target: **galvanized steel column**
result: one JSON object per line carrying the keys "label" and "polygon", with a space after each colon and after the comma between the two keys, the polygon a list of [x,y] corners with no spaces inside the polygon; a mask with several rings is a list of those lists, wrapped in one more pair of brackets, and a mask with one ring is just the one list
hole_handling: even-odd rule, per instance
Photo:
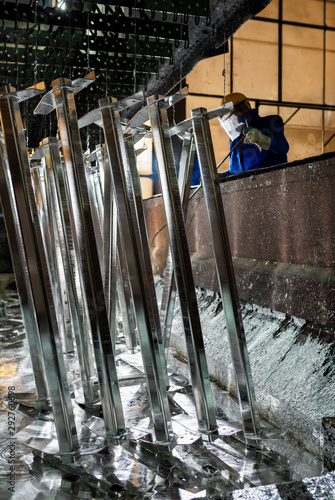
{"label": "galvanized steel column", "polygon": [[[176,286],[174,278],[173,262],[172,261],[171,250],[169,249],[165,271],[165,275],[163,291],[161,303],[160,314],[162,329],[163,340],[166,351],[166,357],[168,357],[168,350],[170,343],[171,330],[176,296]],[[180,161],[178,180],[178,185],[183,207],[184,220],[186,221],[187,215],[188,205],[192,176],[195,151],[195,147],[193,135],[193,131],[183,133],[183,143]]]}
{"label": "galvanized steel column", "polygon": [[[173,152],[166,109],[160,107],[160,103],[156,102],[155,96],[148,98],[148,108],[152,129],[156,158],[159,172],[168,230],[175,275],[183,321],[192,383],[198,420],[199,430],[205,433],[215,431],[217,426],[204,345],[191,265],[190,255],[188,249],[185,225],[182,210],[182,205],[179,192]],[[169,96],[166,103],[169,105]]]}
{"label": "galvanized steel column", "polygon": [[209,219],[209,224],[213,245],[214,256],[222,300],[226,318],[227,328],[236,381],[244,432],[248,435],[258,436],[260,427],[251,372],[239,302],[229,241],[217,171],[208,117],[203,115],[208,111],[204,108],[199,108],[191,111],[193,125],[202,181]]}
{"label": "galvanized steel column", "polygon": [[43,140],[40,144],[40,148],[45,158],[46,167],[47,187],[49,194],[50,206],[52,213],[59,243],[67,289],[73,329],[76,345],[85,405],[92,406],[98,402],[99,398],[96,372],[94,364],[92,348],[89,336],[90,331],[87,324],[87,305],[84,300],[81,288],[77,286],[75,277],[78,275],[78,268],[75,256],[72,231],[70,222],[69,209],[66,198],[64,181],[59,146],[57,139],[50,137]]}
{"label": "galvanized steel column", "polygon": [[152,268],[144,254],[150,252],[146,234],[142,234],[139,226],[135,195],[134,195],[128,154],[123,135],[119,114],[117,110],[118,103],[109,98],[99,101],[105,137],[105,144],[110,166],[114,192],[118,213],[119,227],[130,283],[141,347],[142,356],[156,439],[162,442],[171,442],[173,435],[169,407],[165,385],[164,374],[161,357],[159,325],[152,321],[154,316],[151,281],[152,277]]}
{"label": "galvanized steel column", "polygon": [[[37,321],[42,348],[44,365],[48,368],[45,370],[59,446],[60,455],[67,455],[77,450],[79,446],[63,356],[61,350],[55,307],[52,296],[52,291],[37,210],[35,202],[28,161],[28,157],[18,99],[10,87],[1,87],[0,92],[0,117],[3,140],[4,166],[6,170],[8,196],[10,200],[15,221],[21,229],[23,248],[31,285],[31,293]],[[8,234],[14,232],[13,227]],[[14,259],[21,257],[15,255]]]}
{"label": "galvanized steel column", "polygon": [[35,198],[46,255],[49,272],[57,314],[58,326],[62,344],[63,353],[73,353],[74,349],[71,320],[68,305],[68,300],[65,280],[63,271],[58,260],[59,256],[59,247],[56,241],[54,231],[54,227],[48,191],[46,184],[46,169],[41,158],[39,161],[31,160],[30,167]]}
{"label": "galvanized steel column", "polygon": [[[67,199],[70,210],[70,217],[75,246],[83,287],[85,291],[85,298],[87,302],[99,383],[101,401],[104,420],[106,429],[107,439],[117,436],[125,430],[124,419],[108,320],[98,253],[89,202],[82,149],[74,96],[74,92],[80,88],[80,81],[71,81],[63,77],[52,82],[53,89],[51,93],[55,102],[50,105],[56,107],[57,117],[64,160],[64,176],[66,181]],[[43,111],[43,100],[39,105]],[[90,75],[86,80],[92,81]],[[83,84],[88,84],[82,78]]]}

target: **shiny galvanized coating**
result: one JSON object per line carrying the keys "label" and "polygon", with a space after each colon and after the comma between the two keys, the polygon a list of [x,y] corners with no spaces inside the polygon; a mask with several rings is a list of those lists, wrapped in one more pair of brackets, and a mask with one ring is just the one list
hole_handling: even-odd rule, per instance
{"label": "shiny galvanized coating", "polygon": [[38,403],[41,406],[48,406],[48,399],[49,399],[45,369],[34,300],[32,293],[27,261],[21,229],[18,216],[11,178],[3,147],[3,136],[0,132],[0,198],[1,204],[11,256],[17,289],[28,343],[29,352],[31,358]]}
{"label": "shiny galvanized coating", "polygon": [[55,103],[65,165],[64,175],[66,179],[68,204],[71,208],[70,217],[76,252],[80,269],[80,276],[85,292],[85,296],[88,304],[89,320],[91,329],[100,390],[100,394],[104,420],[108,439],[121,433],[125,430],[123,413],[112,345],[99,260],[88,196],[79,128],[73,91],[67,84],[68,80],[61,78],[53,82],[53,88],[58,87],[54,92]]}
{"label": "shiny galvanized coating", "polygon": [[[166,267],[162,299],[161,301],[160,316],[162,327],[163,340],[167,357],[170,341],[171,330],[176,294],[176,287],[174,277],[173,265],[170,248],[169,250]],[[178,184],[182,202],[184,219],[186,220],[193,167],[195,152],[195,145],[192,132],[185,132],[183,135],[183,143],[180,161],[178,180]]]}
{"label": "shiny galvanized coating", "polygon": [[72,353],[74,349],[71,320],[68,305],[68,300],[63,268],[59,260],[59,246],[54,231],[54,227],[48,191],[44,160],[38,161],[31,161],[30,166],[37,211],[39,217],[42,236],[43,238],[53,293],[57,313],[58,326],[62,344],[63,353]]}
{"label": "shiny galvanized coating", "polygon": [[[127,157],[128,162],[123,162],[127,169],[126,174],[127,185],[129,196],[136,202],[136,208],[133,213],[137,215],[139,233],[137,236],[138,240],[138,244],[141,243],[142,249],[140,255],[143,260],[142,265],[142,272],[146,274],[146,292],[151,304],[151,314],[152,330],[156,332],[158,341],[162,365],[164,372],[164,376],[167,377],[167,370],[159,314],[151,261],[146,223],[139,176],[136,160],[136,154],[133,141],[130,139],[125,142]],[[166,379],[166,384],[169,382]]]}
{"label": "shiny galvanized coating", "polygon": [[258,435],[260,427],[251,372],[237,290],[231,253],[222,200],[216,169],[216,165],[208,117],[203,115],[208,111],[204,108],[199,108],[191,111],[192,118],[204,192],[209,218],[209,223],[213,245],[215,262],[223,305],[225,313],[233,363],[236,380],[243,426],[245,434]]}
{"label": "shiny galvanized coating", "polygon": [[[16,209],[15,217],[17,217],[16,223],[20,226],[25,255],[25,261],[31,282],[31,289],[42,348],[44,364],[47,368],[46,375],[57,434],[60,454],[65,455],[78,449],[78,440],[64,362],[61,347],[53,297],[37,210],[35,204],[23,127],[18,101],[9,96],[0,100],[0,115],[3,138],[3,150],[7,173],[13,187],[8,195],[13,197],[11,203]],[[0,89],[0,94],[9,94],[11,89],[4,87]]]}
{"label": "shiny galvanized coating", "polygon": [[187,241],[185,225],[182,210],[182,205],[179,192],[171,139],[169,132],[169,125],[166,109],[160,109],[154,97],[150,97],[147,102],[152,129],[155,151],[161,184],[172,256],[185,333],[189,362],[191,377],[195,400],[199,430],[206,433],[216,430],[217,426],[212,395],[198,308]]}
{"label": "shiny galvanized coating", "polygon": [[[131,295],[130,284],[130,278],[125,261],[125,252],[122,246],[122,240],[118,226],[117,237],[117,244],[118,250],[117,254],[118,258],[118,274],[117,285],[119,304],[122,316],[123,329],[125,337],[125,341],[128,349],[133,350],[138,346],[138,339],[136,335],[136,326],[134,306]],[[117,221],[117,206],[114,198],[113,214],[115,214]]]}
{"label": "shiny galvanized coating", "polygon": [[73,329],[77,350],[78,359],[85,403],[88,407],[98,402],[98,390],[96,372],[93,359],[93,354],[87,326],[87,306],[83,301],[81,289],[77,289],[75,277],[78,273],[77,263],[74,255],[73,238],[70,225],[69,210],[66,198],[59,146],[57,139],[52,137],[44,139],[41,143],[41,148],[45,156],[47,185],[49,193],[49,198],[51,202],[51,208],[58,237],[67,289]]}
{"label": "shiny galvanized coating", "polygon": [[[99,207],[99,201],[97,191],[97,185],[96,178],[97,174],[95,168],[91,168],[90,164],[86,163],[85,167],[87,188],[90,206],[95,237],[99,260],[100,267],[102,273],[103,267],[103,251],[102,228],[102,210],[100,205]],[[100,189],[98,186],[98,192]]]}
{"label": "shiny galvanized coating", "polygon": [[[111,180],[111,173],[107,156],[104,146],[98,146],[96,150],[96,156],[100,170],[100,175],[103,179],[103,205],[104,209],[103,220],[103,275],[105,295],[107,308],[110,320],[114,314],[116,323],[116,306],[118,301],[122,318],[123,331],[128,349],[133,350],[136,344],[134,314],[129,291],[129,278],[125,267],[123,263],[123,255],[119,235],[116,204],[113,192],[113,188]],[[99,109],[99,118],[101,119],[101,114]],[[117,290],[117,297],[115,294]]]}
{"label": "shiny galvanized coating", "polygon": [[124,140],[120,121],[119,112],[108,106],[112,102],[108,97],[99,101],[104,131],[106,150],[108,154],[111,175],[117,207],[120,232],[126,264],[130,278],[130,284],[136,316],[138,333],[140,338],[141,350],[147,385],[156,440],[162,442],[170,442],[173,437],[172,427],[159,345],[159,334],[154,326],[152,306],[152,297],[148,296],[151,290],[147,275],[152,274],[151,263],[149,270],[145,265],[143,250],[146,246],[149,252],[148,242],[139,238],[140,232],[136,210],[136,201],[130,186],[132,182],[128,154]]}

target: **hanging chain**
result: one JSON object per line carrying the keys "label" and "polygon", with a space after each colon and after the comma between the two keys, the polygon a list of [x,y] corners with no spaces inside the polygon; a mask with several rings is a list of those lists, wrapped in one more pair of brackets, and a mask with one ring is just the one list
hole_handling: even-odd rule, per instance
{"label": "hanging chain", "polygon": [[35,0],[35,6],[34,21],[35,27],[34,25],[35,33],[35,43],[34,62],[34,66],[33,70],[34,78],[34,85],[38,84],[37,83],[37,78],[38,58],[38,37],[37,18],[37,6],[38,0]]}
{"label": "hanging chain", "polygon": [[87,65],[88,73],[92,72],[91,71],[90,64],[90,36],[89,31],[90,25],[90,21],[89,10],[87,13],[87,28],[86,32],[87,36]]}
{"label": "hanging chain", "polygon": [[[224,79],[223,88],[223,98],[225,102],[226,88],[226,60],[225,41],[225,31],[223,34],[224,45],[223,62],[223,70],[222,75]],[[223,20],[223,25],[225,22],[225,0],[223,2],[223,15],[224,19]]]}
{"label": "hanging chain", "polygon": [[[136,94],[137,80],[136,82],[137,74],[137,62],[136,58],[137,54],[137,39],[136,41],[137,35],[137,23],[136,10],[134,10],[135,14],[134,21],[134,67],[133,71],[134,85],[134,94]],[[135,2],[135,6],[136,8],[137,0]]]}

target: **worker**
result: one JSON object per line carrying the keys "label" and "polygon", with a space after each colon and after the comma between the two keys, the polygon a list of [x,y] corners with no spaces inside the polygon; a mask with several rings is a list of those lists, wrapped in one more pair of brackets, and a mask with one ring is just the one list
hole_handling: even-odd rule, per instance
{"label": "worker", "polygon": [[283,131],[283,119],[278,115],[273,115],[260,117],[257,110],[251,108],[249,100],[244,94],[235,92],[228,95],[222,101],[221,105],[226,104],[231,102],[234,107],[230,113],[226,114],[219,118],[220,123],[227,133],[230,139],[230,159],[229,170],[219,173],[219,177],[239,173],[243,171],[253,170],[287,162],[287,154],[289,147]]}

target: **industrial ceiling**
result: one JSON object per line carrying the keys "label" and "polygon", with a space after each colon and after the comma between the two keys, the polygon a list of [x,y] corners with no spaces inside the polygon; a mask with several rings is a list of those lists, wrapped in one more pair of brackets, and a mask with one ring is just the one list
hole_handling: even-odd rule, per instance
{"label": "industrial ceiling", "polygon": [[114,1],[58,0],[1,0],[0,63],[0,85],[8,85],[21,89],[41,81],[45,82],[48,91],[51,87],[51,82],[58,77],[78,78],[94,70],[97,77],[95,83],[77,97],[78,116],[97,106],[98,100],[106,95],[118,98],[124,98],[140,90],[144,91],[146,96],[156,93],[166,94],[182,80],[201,59],[222,53],[227,50],[226,40],[246,21],[266,7],[272,0],[227,0],[219,1],[199,0],[118,0]]}

